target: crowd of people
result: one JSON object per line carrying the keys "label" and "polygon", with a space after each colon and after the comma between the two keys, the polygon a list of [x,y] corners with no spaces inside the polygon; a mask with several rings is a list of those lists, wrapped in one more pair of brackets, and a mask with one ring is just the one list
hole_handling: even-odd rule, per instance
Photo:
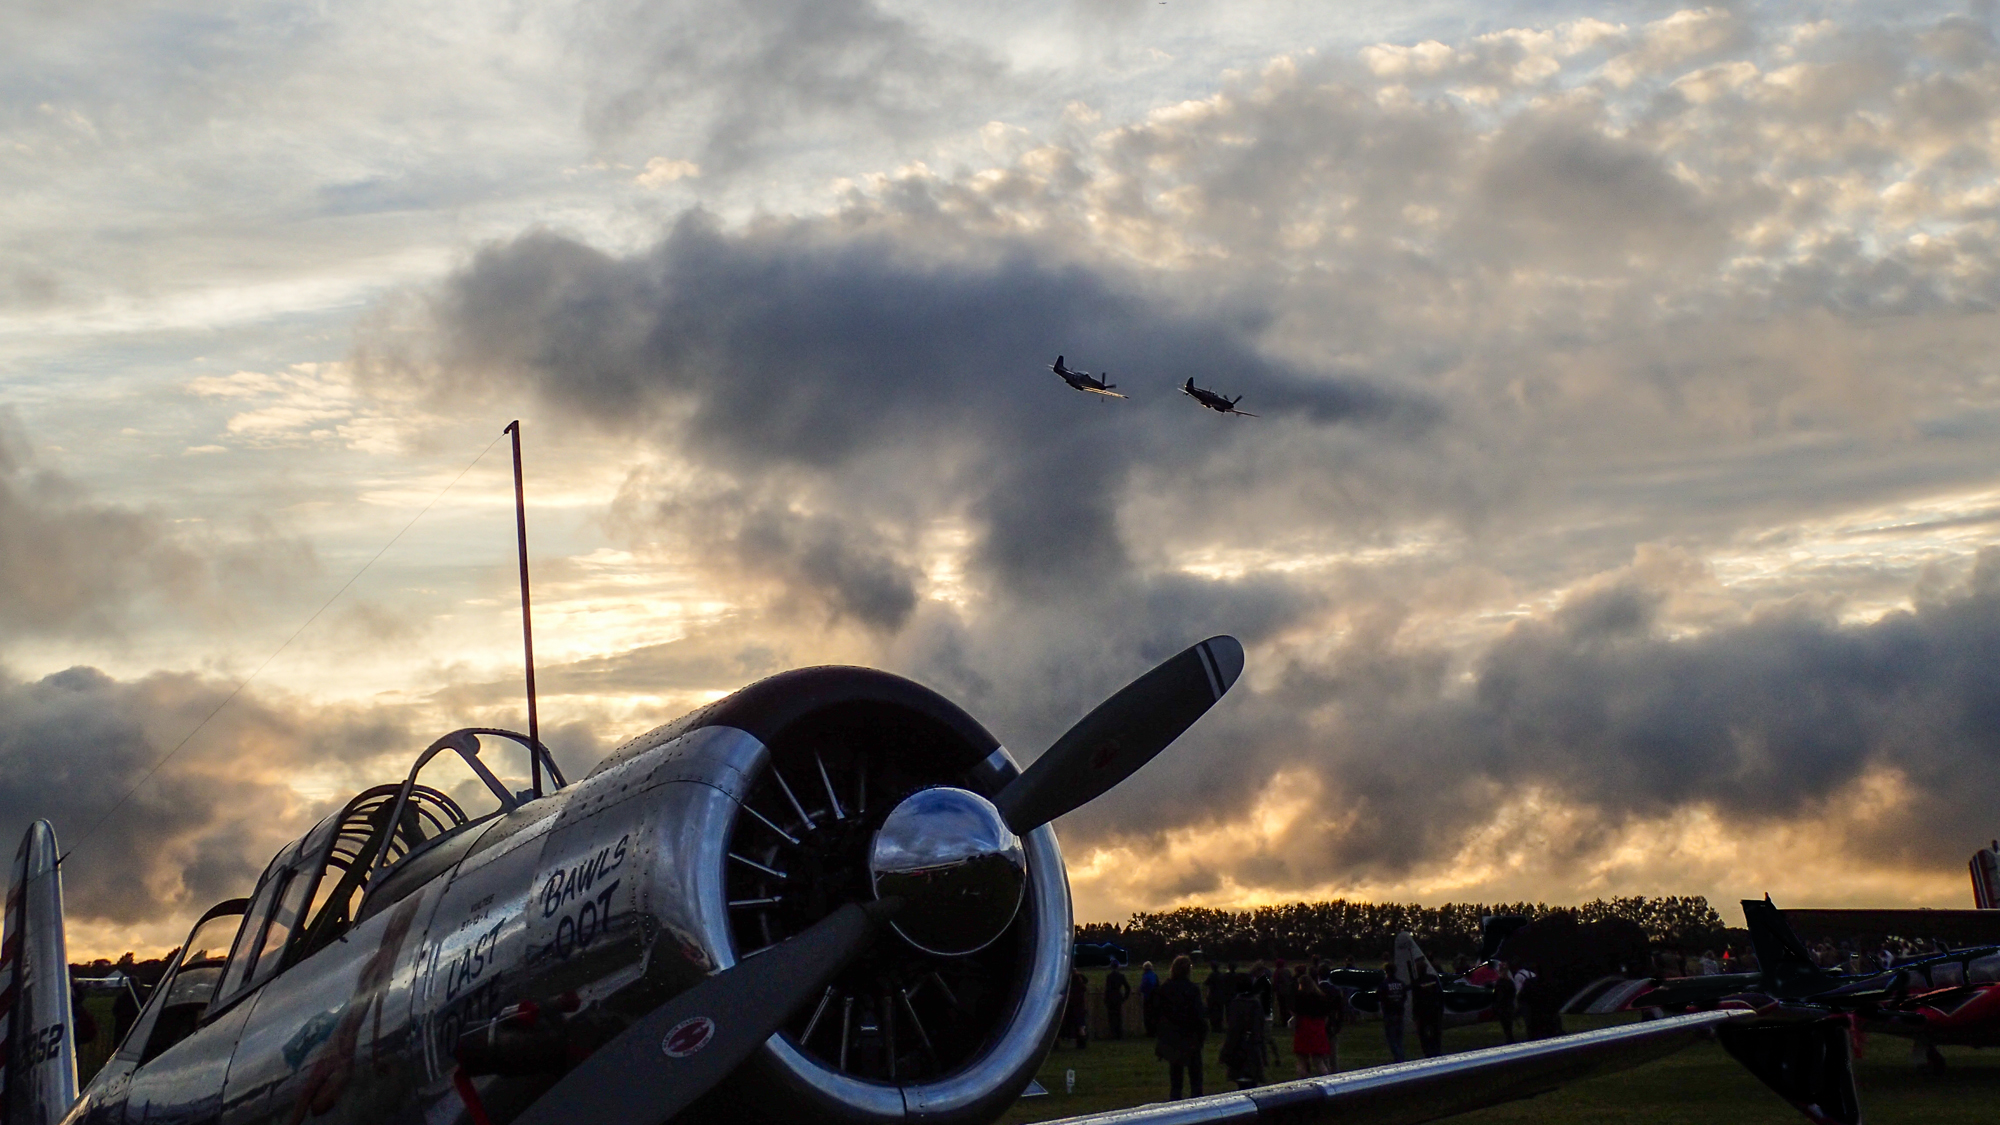
{"label": "crowd of people", "polygon": [[[1277,1047],[1287,1036],[1297,1077],[1337,1073],[1339,1035],[1356,1017],[1353,959],[1340,966],[1319,958],[1293,964],[1256,962],[1244,971],[1235,963],[1208,962],[1206,976],[1197,983],[1193,958],[1175,956],[1163,980],[1150,960],[1141,966],[1136,986],[1114,962],[1100,986],[1108,1038],[1124,1038],[1126,1001],[1137,992],[1146,1036],[1154,1041],[1156,1057],[1167,1064],[1170,1099],[1204,1094],[1204,1062],[1214,1037],[1214,1059],[1235,1088],[1248,1089],[1286,1076],[1271,1074],[1280,1057]],[[1424,1058],[1444,1054],[1445,978],[1421,958],[1410,968],[1408,981],[1394,963],[1386,963],[1365,1000],[1382,1015],[1382,1030],[1392,1060],[1406,1061],[1406,1025],[1411,1023]],[[1531,970],[1490,961],[1473,969],[1469,964],[1458,966],[1466,981],[1492,990],[1491,1006],[1507,1042],[1515,1041],[1517,1019],[1526,1018],[1528,1037],[1562,1033],[1554,1005],[1540,999],[1537,975]],[[1089,980],[1073,969],[1061,1037],[1080,1049],[1088,1046]]]}
{"label": "crowd of people", "polygon": [[1660,949],[1653,954],[1653,976],[1665,979],[1754,971],[1756,967],[1755,956],[1725,948],[1718,954],[1713,948],[1696,953],[1675,949]]}
{"label": "crowd of people", "polygon": [[[1236,963],[1207,962],[1206,975],[1197,982],[1195,957],[1174,956],[1163,979],[1151,961],[1142,963],[1135,983],[1114,960],[1100,989],[1108,1038],[1125,1038],[1129,999],[1137,995],[1144,1033],[1167,1068],[1170,1099],[1204,1094],[1204,1061],[1211,1049],[1227,1080],[1242,1090],[1290,1076],[1271,1073],[1283,1059],[1279,1047],[1288,1035],[1293,1069],[1300,1078],[1338,1072],[1340,1036],[1362,1011],[1379,1016],[1390,1059],[1407,1061],[1406,1035],[1411,1029],[1424,1058],[1442,1055],[1448,979],[1488,991],[1475,994],[1483,1017],[1496,1021],[1505,1043],[1563,1035],[1558,988],[1530,965],[1459,958],[1448,978],[1419,955],[1405,970],[1386,962],[1378,975],[1359,971],[1350,957],[1342,966],[1318,957],[1296,963],[1255,961],[1246,971]],[[1666,979],[1757,971],[1757,960],[1749,948],[1693,951],[1669,947],[1650,953],[1652,975]],[[1886,944],[1863,947],[1821,941],[1808,948],[1815,963],[1850,973],[1878,972],[1931,950],[1892,939]],[[1061,1034],[1080,1050],[1088,1045],[1089,982],[1081,970],[1073,970]],[[1459,1010],[1469,1012],[1464,988],[1457,988]],[[1624,972],[1642,971],[1639,965],[1626,964]]]}

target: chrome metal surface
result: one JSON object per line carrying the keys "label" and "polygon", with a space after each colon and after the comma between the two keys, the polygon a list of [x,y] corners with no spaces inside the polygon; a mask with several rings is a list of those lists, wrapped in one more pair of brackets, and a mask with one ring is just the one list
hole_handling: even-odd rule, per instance
{"label": "chrome metal surface", "polygon": [[1246,1122],[1269,1116],[1289,1122],[1329,1121],[1348,1125],[1429,1120],[1540,1093],[1569,1080],[1626,1069],[1707,1039],[1718,1025],[1753,1018],[1747,1011],[1712,1011],[1363,1070],[1345,1074],[1291,1081],[1235,1092],[1065,1119],[1051,1125],[1212,1125],[1216,1122]]}
{"label": "chrome metal surface", "polygon": [[31,824],[17,851],[5,922],[11,1010],[6,1040],[11,1056],[4,1093],[9,1121],[54,1122],[69,1110],[77,1096],[72,1009],[63,920],[63,900],[56,838],[50,822],[39,819]]}
{"label": "chrome metal surface", "polygon": [[[665,948],[678,950],[701,973],[715,972],[734,964],[724,873],[729,842],[750,778],[763,768],[769,752],[759,740],[735,728],[705,726],[661,748],[668,760],[657,763],[651,754],[634,759],[631,765],[646,770],[650,778],[669,781],[657,794],[651,843],[659,855],[674,857],[674,863],[654,865],[645,897],[656,920],[672,938]],[[713,781],[677,784],[687,766]]]}
{"label": "chrome metal surface", "polygon": [[1026,889],[1026,860],[1021,841],[1004,823],[997,808],[984,797],[965,789],[943,786],[918,791],[900,802],[877,831],[868,855],[872,885],[877,897],[899,896],[907,902],[891,927],[919,950],[942,956],[958,956],[976,952],[997,939],[1013,921]]}
{"label": "chrome metal surface", "polygon": [[1010,1029],[967,1066],[938,1080],[903,1087],[903,1100],[910,1118],[947,1117],[972,1113],[983,1105],[992,1106],[996,1090],[1003,1096],[991,1112],[996,1114],[1028,1083],[1053,1042],[1067,993],[1073,948],[1071,903],[1065,869],[1053,829],[1045,825],[1022,838],[1027,860],[1028,894],[1022,910],[1030,929],[1027,965],[1005,1024]]}
{"label": "chrome metal surface", "polygon": [[[831,808],[836,819],[844,820],[848,817],[841,805],[830,778],[823,758],[819,752],[815,751],[813,756],[819,775],[828,797]],[[865,774],[861,776],[865,779]]]}
{"label": "chrome metal surface", "polygon": [[805,810],[779,770],[774,765],[771,769],[771,775],[778,785],[793,810],[803,823],[803,829],[809,830],[817,826],[812,818]]}
{"label": "chrome metal surface", "polygon": [[983,760],[967,772],[967,782],[969,787],[990,799],[1021,773],[1021,768],[1008,750],[1002,746],[996,748]]}

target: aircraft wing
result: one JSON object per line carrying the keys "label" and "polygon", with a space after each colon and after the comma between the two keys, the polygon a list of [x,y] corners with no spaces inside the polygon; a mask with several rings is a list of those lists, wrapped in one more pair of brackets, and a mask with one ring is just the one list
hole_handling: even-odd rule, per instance
{"label": "aircraft wing", "polygon": [[1891,935],[1910,938],[1942,940],[1954,946],[2000,944],[2000,909],[1793,909],[1782,912],[1795,932],[1815,938],[1880,938]]}
{"label": "aircraft wing", "polygon": [[[1745,1011],[1711,1011],[1329,1076],[1292,1081],[1240,1091],[1063,1119],[1049,1125],[1203,1125],[1210,1122],[1240,1125],[1263,1120],[1292,1124],[1321,1121],[1341,1125],[1413,1125],[1543,1093],[1571,1081],[1628,1069],[1711,1037],[1722,1024],[1737,1030],[1752,1017]],[[1820,1108],[1840,1099],[1826,1092],[1777,1089],[1814,1119],[1858,1125],[1859,1117]],[[1841,1067],[1851,1097],[1852,1073]]]}
{"label": "aircraft wing", "polygon": [[1078,389],[1110,397],[1123,399],[1129,396],[1107,389],[1092,387],[1079,387]]}

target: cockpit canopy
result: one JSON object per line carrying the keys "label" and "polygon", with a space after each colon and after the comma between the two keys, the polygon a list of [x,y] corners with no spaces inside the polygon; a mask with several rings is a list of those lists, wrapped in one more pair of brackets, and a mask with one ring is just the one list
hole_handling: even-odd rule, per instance
{"label": "cockpit canopy", "polygon": [[[470,830],[543,795],[538,790],[511,791],[480,758],[479,735],[497,735],[529,747],[558,789],[568,783],[546,748],[517,733],[488,728],[469,728],[441,737],[419,756],[401,783],[375,786],[361,792],[270,861],[250,897],[220,904],[204,915],[119,1051],[149,1059],[269,980],[341,937],[349,928],[408,894],[461,858],[483,833]],[[472,818],[447,791],[417,782],[425,767],[444,750],[454,750],[496,800],[497,809]],[[233,942],[218,943],[233,931]]]}
{"label": "cockpit canopy", "polygon": [[223,1005],[338,938],[358,919],[371,881],[403,860],[471,823],[462,808],[447,794],[427,786],[382,785],[364,791],[273,860],[260,879],[215,999]]}

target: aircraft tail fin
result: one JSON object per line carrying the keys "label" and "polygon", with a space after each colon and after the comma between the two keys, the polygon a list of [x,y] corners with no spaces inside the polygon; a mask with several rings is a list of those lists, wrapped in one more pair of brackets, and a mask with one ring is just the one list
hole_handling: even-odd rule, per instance
{"label": "aircraft tail fin", "polygon": [[1059,354],[1055,362],[1054,366],[1058,371],[1064,368],[1064,355]]}
{"label": "aircraft tail fin", "polygon": [[39,820],[31,824],[16,853],[0,939],[0,1025],[5,1034],[0,1050],[5,1059],[4,1088],[0,1088],[0,1121],[7,1125],[56,1125],[76,1101],[77,1085],[70,984],[65,943],[63,904],[56,837],[49,821]]}
{"label": "aircraft tail fin", "polygon": [[1717,1037],[1724,1049],[1769,1087],[1819,1125],[1861,1125],[1861,1112],[1853,1074],[1853,1027],[1844,1016],[1805,1022],[1726,1024],[1717,1029]]}
{"label": "aircraft tail fin", "polygon": [[2000,908],[2000,840],[1996,840],[1991,848],[1978,850],[1972,858],[1970,868],[1974,891],[1975,908],[1990,909]]}
{"label": "aircraft tail fin", "polygon": [[1481,962],[1493,960],[1498,955],[1505,940],[1515,932],[1529,924],[1531,920],[1528,916],[1515,914],[1483,916],[1481,920],[1482,944],[1480,958]]}
{"label": "aircraft tail fin", "polygon": [[1746,923],[1767,991],[1777,994],[1814,982],[1825,981],[1837,975],[1814,963],[1810,953],[1778,909],[1767,896],[1764,900],[1742,900]]}

